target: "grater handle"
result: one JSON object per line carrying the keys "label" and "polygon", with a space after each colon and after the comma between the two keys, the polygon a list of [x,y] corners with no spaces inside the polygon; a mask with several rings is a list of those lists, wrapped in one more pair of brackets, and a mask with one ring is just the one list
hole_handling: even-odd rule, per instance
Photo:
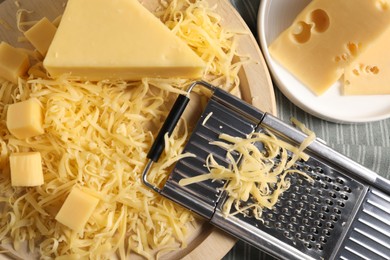
{"label": "grater handle", "polygon": [[180,94],[176,100],[168,116],[158,134],[150,150],[147,155],[147,158],[155,162],[158,160],[165,146],[164,137],[166,134],[171,135],[187,105],[190,100],[188,96]]}
{"label": "grater handle", "polygon": [[151,168],[153,163],[158,161],[165,146],[164,138],[166,134],[171,135],[185,109],[190,101],[189,94],[193,89],[197,85],[201,85],[212,91],[213,91],[217,88],[212,85],[202,80],[193,82],[189,87],[187,91],[187,95],[180,94],[176,100],[167,118],[159,132],[150,150],[147,155],[148,161],[142,173],[142,180],[145,185],[158,193],[161,193],[161,190],[156,186],[155,186],[147,180],[147,175]]}
{"label": "grater handle", "polygon": [[201,85],[213,91],[216,90],[214,86],[204,81],[194,81],[189,87],[187,91],[187,95],[180,94],[176,100],[167,118],[159,132],[150,150],[147,155],[147,158],[156,163],[161,155],[161,154],[164,149],[165,144],[164,140],[164,136],[168,133],[169,137],[171,135],[179,120],[190,100],[189,94],[193,89],[196,85]]}

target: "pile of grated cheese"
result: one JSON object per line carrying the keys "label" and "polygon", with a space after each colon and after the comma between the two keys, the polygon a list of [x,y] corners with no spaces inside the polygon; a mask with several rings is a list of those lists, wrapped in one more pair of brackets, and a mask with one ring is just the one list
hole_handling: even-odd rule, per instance
{"label": "pile of grated cheese", "polygon": [[[2,247],[10,243],[16,252],[25,251],[42,259],[51,259],[61,256],[96,259],[110,259],[114,256],[124,259],[130,255],[136,253],[147,258],[156,257],[157,252],[185,247],[190,224],[194,221],[193,215],[188,211],[167,200],[145,187],[141,180],[141,173],[147,161],[146,155],[154,139],[154,135],[167,115],[173,101],[177,93],[184,93],[183,89],[188,85],[189,80],[167,79],[145,79],[139,82],[105,81],[94,83],[80,81],[76,78],[64,77],[54,80],[47,77],[40,60],[30,70],[28,79],[20,79],[17,85],[0,80],[0,175],[0,239]],[[238,72],[243,61],[236,60],[237,35],[222,28],[220,24],[221,17],[204,1],[169,0],[162,3],[162,8],[157,14],[167,26],[188,43],[207,63],[206,76],[211,82],[229,91],[237,90],[239,83]],[[24,140],[18,140],[9,133],[6,126],[7,105],[32,98],[37,98],[43,107],[45,134]],[[54,218],[73,186],[77,186],[101,200],[81,234],[74,232],[58,222]],[[42,156],[45,182],[42,186],[26,188],[11,187],[8,157],[11,152],[38,151]],[[188,123],[183,120],[171,138],[166,141],[165,152],[150,174],[150,181],[160,185],[166,180],[170,166],[182,156],[181,151],[188,136]]]}
{"label": "pile of grated cheese", "polygon": [[[221,134],[218,141],[210,143],[226,150],[226,157],[230,163],[228,167],[219,164],[210,153],[206,163],[209,173],[180,180],[179,184],[185,186],[194,183],[207,180],[221,180],[225,182],[223,189],[229,196],[223,205],[222,212],[226,217],[240,213],[247,215],[249,210],[256,219],[263,220],[262,213],[264,208],[272,209],[277,202],[281,194],[290,187],[290,181],[287,175],[296,174],[300,175],[310,182],[314,181],[308,174],[293,167],[296,162],[301,159],[307,161],[310,157],[303,152],[315,138],[315,134],[294,118],[292,120],[294,124],[307,134],[307,138],[297,147],[279,139],[269,131],[252,133],[246,138],[235,137],[225,134]],[[238,158],[235,158],[234,154],[239,154]],[[288,153],[288,150],[291,154],[291,159]]]}

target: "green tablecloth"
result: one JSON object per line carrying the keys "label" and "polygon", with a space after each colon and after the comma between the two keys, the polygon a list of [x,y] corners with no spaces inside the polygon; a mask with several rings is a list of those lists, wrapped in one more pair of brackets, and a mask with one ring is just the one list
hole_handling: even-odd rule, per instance
{"label": "green tablecloth", "polygon": [[[315,117],[303,111],[290,102],[275,86],[275,93],[277,105],[278,117],[287,122],[289,121],[291,117],[295,117],[302,122],[309,128],[315,131],[316,135],[327,143],[331,147],[343,154],[349,157],[386,178],[390,179],[390,119],[368,123],[350,124],[342,124],[325,121]],[[230,0],[245,20],[252,31],[256,35],[257,16],[260,0]],[[268,256],[260,251],[240,241],[236,245],[223,259],[272,259],[272,257]]]}

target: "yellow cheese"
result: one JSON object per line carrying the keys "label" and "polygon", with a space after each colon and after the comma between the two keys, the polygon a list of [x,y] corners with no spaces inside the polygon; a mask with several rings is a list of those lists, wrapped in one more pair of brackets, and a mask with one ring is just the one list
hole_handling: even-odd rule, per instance
{"label": "yellow cheese", "polygon": [[280,35],[269,47],[269,51],[273,58],[288,70],[317,95],[323,94],[326,90],[340,78],[343,73],[343,68],[352,61],[367,48],[369,44],[380,36],[390,26],[390,10],[388,0],[375,1],[367,0],[314,0],[299,14],[291,26]]}
{"label": "yellow cheese", "polygon": [[44,17],[27,31],[24,34],[28,41],[37,49],[39,53],[45,56],[52,41],[57,29],[46,17]]}
{"label": "yellow cheese", "polygon": [[70,73],[75,76],[90,80],[114,79],[137,80],[146,77],[186,77],[197,78],[202,76],[203,69],[205,64],[190,47],[176,36],[159,20],[136,0],[114,0],[110,1],[104,0],[69,0],[56,34],[50,47],[44,62],[45,67],[52,77],[57,77],[65,73]]}
{"label": "yellow cheese", "polygon": [[42,163],[41,154],[38,152],[24,152],[22,153],[12,153],[9,158],[10,162],[11,182],[12,186],[38,186],[43,184],[44,182],[42,167]]}
{"label": "yellow cheese", "polygon": [[14,83],[17,83],[19,77],[24,76],[29,67],[29,60],[28,55],[24,53],[4,42],[0,42],[0,77]]}
{"label": "yellow cheese", "polygon": [[8,129],[12,135],[19,139],[23,139],[39,135],[44,133],[43,124],[43,118],[42,109],[39,103],[35,98],[31,98],[31,99],[24,101],[12,104],[8,106],[7,116],[7,120],[6,124]]}
{"label": "yellow cheese", "polygon": [[92,214],[99,201],[99,199],[91,195],[84,192],[77,188],[73,188],[69,194],[57,215],[56,215],[55,219],[59,222],[75,231],[81,231],[85,225]]}
{"label": "yellow cheese", "polygon": [[56,17],[52,22],[52,24],[56,27],[58,27],[61,21],[62,15],[60,15]]}
{"label": "yellow cheese", "polygon": [[70,255],[62,255],[58,256],[53,260],[87,260],[90,258],[83,256],[82,256],[79,254],[72,254]]}
{"label": "yellow cheese", "polygon": [[386,94],[390,94],[390,53],[389,49],[390,37],[390,28],[383,35],[370,45],[371,46],[353,62],[346,67],[344,71],[344,82],[342,90],[344,95],[365,95]]}

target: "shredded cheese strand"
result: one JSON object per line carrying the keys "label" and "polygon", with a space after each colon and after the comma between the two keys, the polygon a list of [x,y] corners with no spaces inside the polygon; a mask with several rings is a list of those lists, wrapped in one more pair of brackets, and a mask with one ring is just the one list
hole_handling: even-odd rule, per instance
{"label": "shredded cheese strand", "polygon": [[[223,180],[226,184],[222,189],[228,193],[228,198],[223,207],[223,213],[225,216],[234,215],[240,213],[246,214],[247,210],[252,209],[253,214],[256,218],[261,219],[263,208],[272,209],[277,202],[280,195],[290,187],[290,183],[286,176],[290,174],[298,174],[304,177],[308,181],[313,182],[312,178],[304,172],[291,168],[299,159],[307,160],[308,156],[302,152],[315,139],[315,133],[309,130],[296,120],[292,121],[299,126],[308,136],[299,147],[295,147],[284,141],[276,138],[273,134],[268,132],[264,133],[257,132],[251,134],[246,138],[233,137],[226,134],[220,134],[220,141],[215,141],[210,144],[216,145],[226,150],[226,157],[230,164],[228,168],[221,165],[214,159],[212,153],[208,157],[206,163],[210,173],[182,179],[179,184],[185,186],[202,181],[211,180]],[[293,154],[291,159],[288,160],[288,150]],[[241,202],[247,202],[250,204],[242,207]],[[238,159],[232,155],[237,153],[239,154]],[[264,150],[258,149],[260,143]],[[234,205],[236,211],[231,212]]]}

